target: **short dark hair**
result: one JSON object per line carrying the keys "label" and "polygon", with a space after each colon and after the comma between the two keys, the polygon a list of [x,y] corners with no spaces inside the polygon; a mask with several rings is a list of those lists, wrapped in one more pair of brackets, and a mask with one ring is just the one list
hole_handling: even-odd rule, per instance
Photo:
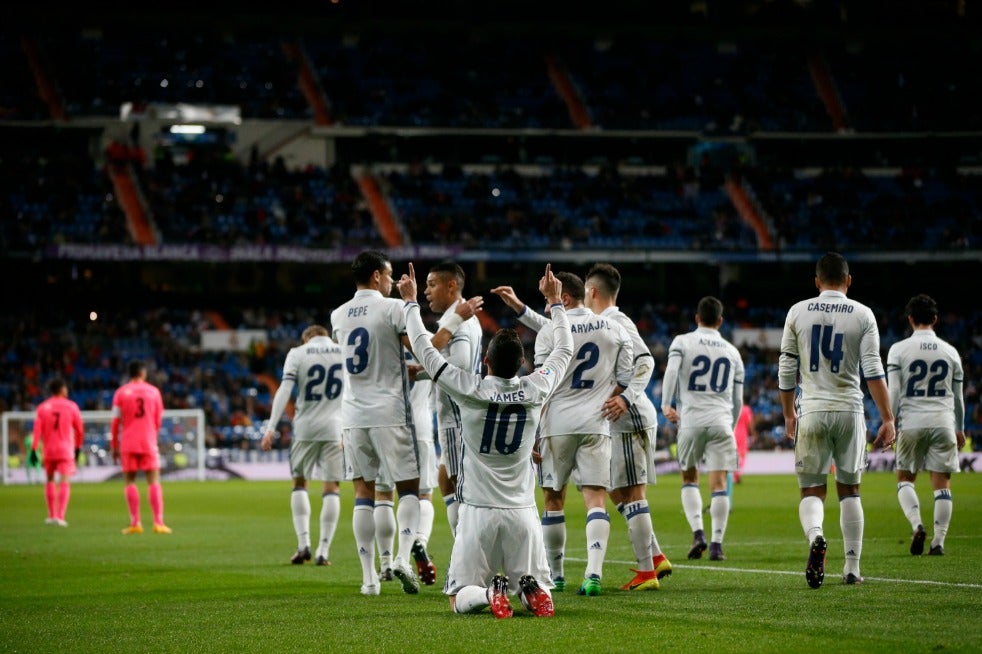
{"label": "short dark hair", "polygon": [[915,325],[932,325],[935,321],[939,313],[936,301],[926,294],[919,294],[912,297],[907,304],[905,308],[905,316],[911,316]]}
{"label": "short dark hair", "polygon": [[714,327],[723,315],[723,306],[720,300],[712,296],[706,296],[699,300],[697,307],[697,314],[701,324]]}
{"label": "short dark hair", "polygon": [[586,276],[587,281],[593,281],[600,291],[607,297],[616,298],[620,288],[621,282],[621,276],[619,272],[613,265],[606,263],[596,263],[589,271]]}
{"label": "short dark hair", "polygon": [[50,380],[48,384],[48,390],[51,395],[58,395],[67,385],[64,379],[57,377]]}
{"label": "short dark hair", "polygon": [[585,287],[581,278],[573,273],[565,272],[561,272],[554,275],[562,282],[562,293],[569,294],[576,302],[582,302],[585,298]]}
{"label": "short dark hair", "polygon": [[503,378],[510,378],[515,376],[520,368],[524,359],[524,347],[516,330],[509,328],[501,328],[494,336],[489,343],[487,351],[488,364],[495,376]]}
{"label": "short dark hair", "polygon": [[146,365],[143,361],[139,360],[131,360],[128,365],[128,372],[129,378],[133,379],[141,375],[146,369]]}
{"label": "short dark hair", "polygon": [[442,277],[446,276],[455,278],[457,282],[458,288],[462,292],[465,282],[465,273],[462,267],[458,264],[452,261],[442,261],[430,267],[428,272],[437,274]]}
{"label": "short dark hair", "polygon": [[816,275],[821,282],[834,285],[840,285],[845,283],[849,275],[849,266],[845,259],[841,254],[834,252],[829,252],[820,258],[816,265]]}
{"label": "short dark hair", "polygon": [[352,264],[352,273],[357,284],[361,285],[365,285],[369,283],[374,272],[384,270],[390,262],[386,254],[378,250],[366,250],[357,255]]}

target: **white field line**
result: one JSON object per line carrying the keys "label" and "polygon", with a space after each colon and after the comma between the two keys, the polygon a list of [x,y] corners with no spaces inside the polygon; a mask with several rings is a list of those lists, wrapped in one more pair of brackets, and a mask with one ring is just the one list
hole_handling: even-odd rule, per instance
{"label": "white field line", "polygon": [[[741,568],[712,565],[696,565],[678,564],[672,563],[673,569],[692,570],[714,572],[727,572],[755,574],[804,576],[802,571],[773,570],[749,568]],[[948,587],[957,588],[982,589],[982,584],[894,578],[864,576],[864,580],[881,582]],[[637,565],[635,561],[605,559],[605,563],[617,564],[631,566]],[[564,560],[585,563],[586,558],[576,558],[567,556]]]}

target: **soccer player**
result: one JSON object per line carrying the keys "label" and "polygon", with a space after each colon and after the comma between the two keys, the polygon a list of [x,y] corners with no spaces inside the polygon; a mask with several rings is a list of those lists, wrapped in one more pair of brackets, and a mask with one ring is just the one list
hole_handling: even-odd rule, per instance
{"label": "soccer player", "polygon": [[738,349],[723,338],[719,332],[723,319],[723,305],[716,297],[706,296],[699,301],[696,312],[696,330],[675,336],[670,346],[667,365],[663,380],[662,410],[667,419],[677,426],[677,456],[682,474],[681,500],[684,513],[693,533],[693,542],[688,555],[689,559],[700,559],[707,547],[703,526],[702,509],[703,505],[699,487],[698,465],[704,460],[709,479],[711,529],[709,560],[725,561],[722,545],[730,511],[730,500],[727,490],[727,475],[738,468],[738,460],[734,429],[743,404],[744,365]]}
{"label": "soccer player", "polygon": [[[420,467],[417,444],[408,397],[408,377],[403,346],[409,348],[401,300],[389,297],[393,284],[391,263],[385,254],[376,250],[365,250],[351,264],[356,286],[354,297],[331,312],[331,322],[344,356],[344,392],[342,403],[342,423],[346,465],[353,480],[355,495],[353,528],[363,571],[362,594],[375,595],[380,593],[378,573],[375,568],[375,483],[379,478],[394,483],[399,497],[397,513],[398,544],[392,570],[406,593],[418,593],[419,583],[408,562],[419,526],[419,489]],[[462,308],[474,310],[472,303],[463,303]],[[453,337],[449,330],[440,329],[447,332],[441,339]]]}
{"label": "soccer player", "polygon": [[34,430],[28,464],[38,465],[37,447],[42,443],[44,455],[42,464],[46,475],[45,495],[48,513],[45,523],[68,527],[65,517],[70,498],[70,478],[76,473],[76,466],[81,450],[84,434],[80,410],[77,404],[68,398],[68,386],[62,378],[54,378],[48,384],[49,397],[37,406]]}
{"label": "soccer player", "polygon": [[742,479],[742,475],[749,446],[750,435],[753,428],[753,413],[750,405],[744,402],[738,419],[734,429],[734,434],[736,443],[738,459],[738,466],[736,471],[731,475],[735,483],[740,483]]}
{"label": "soccer player", "polygon": [[500,329],[490,341],[484,361],[487,366],[487,376],[451,365],[432,344],[419,316],[416,284],[412,263],[398,285],[405,304],[407,327],[414,349],[435,384],[454,399],[460,407],[463,445],[457,488],[460,510],[444,591],[449,597],[451,610],[459,614],[475,612],[489,606],[494,617],[506,618],[514,614],[507,593],[517,594],[522,604],[536,616],[554,616],[554,606],[549,589],[552,585],[535,504],[535,479],[531,460],[534,436],[544,403],[564,376],[573,352],[568,318],[560,300],[561,284],[547,265],[538,287],[551,307],[552,324],[556,331],[551,354],[534,373],[520,377],[516,376],[524,361],[524,346],[514,329]]}
{"label": "soccer player", "polygon": [[[875,317],[869,307],[845,297],[852,281],[847,261],[839,253],[829,252],[817,261],[815,283],[820,295],[794,304],[788,312],[782,336],[778,379],[786,432],[795,442],[795,465],[800,491],[799,518],[810,547],[805,576],[809,587],[817,589],[823,584],[827,544],[823,531],[827,478],[834,463],[845,559],[843,583],[862,584],[860,569],[864,522],[860,493],[861,474],[865,465],[866,435],[861,374],[883,420],[873,445],[890,446],[895,438],[894,418],[880,353],[880,340]],[[796,398],[796,386],[800,386],[800,395]]]}
{"label": "soccer player", "polygon": [[112,402],[111,437],[112,458],[115,463],[121,462],[125,486],[124,490],[130,516],[130,525],[121,531],[125,535],[143,533],[140,511],[140,495],[135,482],[138,471],[144,471],[148,485],[148,497],[153,517],[153,533],[168,534],[173,532],[164,522],[164,502],[160,476],[158,437],[162,422],[163,404],[161,394],[158,388],[147,382],[147,367],[142,361],[131,361],[128,366],[128,381],[115,391]]}
{"label": "soccer player", "polygon": [[622,586],[621,590],[655,590],[659,588],[659,580],[671,574],[671,564],[661,549],[654,531],[646,494],[647,484],[654,483],[654,463],[649,454],[654,451],[658,412],[645,391],[654,369],[654,359],[634,323],[616,304],[622,277],[615,267],[606,263],[598,263],[591,268],[585,278],[585,305],[595,313],[622,325],[631,340],[633,352],[633,375],[627,388],[616,387],[613,396],[606,400],[602,413],[611,421],[611,485],[610,496],[627,522],[629,538],[638,564],[634,578]]}
{"label": "soccer player", "polygon": [[291,564],[301,564],[311,559],[310,517],[311,507],[306,482],[311,479],[323,481],[318,543],[315,565],[329,565],[330,548],[340,515],[339,486],[345,472],[341,440],[340,415],[343,386],[343,361],[340,347],[331,339],[329,329],[317,324],[306,327],[301,336],[302,344],[290,349],[284,361],[281,383],[274,396],[267,428],[260,443],[263,451],[269,451],[277,434],[276,428],[296,386],[297,390],[290,453],[290,465],[293,488],[291,495],[291,513],[298,544],[296,553],[291,557]]}
{"label": "soccer player", "polygon": [[958,451],[965,445],[964,420],[963,369],[959,351],[936,335],[934,328],[938,320],[938,306],[930,296],[919,294],[910,299],[905,310],[907,320],[913,331],[911,336],[892,345],[888,353],[886,368],[891,406],[899,426],[896,442],[897,495],[899,503],[913,530],[910,551],[911,555],[922,555],[927,534],[922,522],[915,484],[918,471],[926,470],[930,472],[934,496],[934,531],[928,555],[943,555],[945,538],[953,511],[950,484],[951,473],[959,471]]}
{"label": "soccer player", "polygon": [[[587,511],[586,525],[587,563],[579,594],[593,597],[602,593],[602,569],[610,531],[609,516],[606,510],[607,492],[611,477],[611,450],[610,423],[602,412],[615,387],[627,388],[633,375],[633,348],[628,334],[618,322],[599,316],[584,306],[585,290],[583,281],[573,273],[562,272],[555,275],[562,283],[561,297],[569,320],[574,342],[574,361],[556,387],[541,421],[538,448],[541,457],[539,480],[543,490],[544,506],[542,528],[553,579],[559,591],[565,588],[564,562],[566,537],[565,512],[565,490],[574,469]],[[541,327],[535,342],[535,365],[541,365],[553,349],[556,338],[554,322]]]}
{"label": "soccer player", "polygon": [[[465,281],[465,273],[458,264],[451,262],[442,262],[431,267],[427,275],[424,293],[430,310],[441,315],[438,323],[440,327],[448,326],[454,335],[446,344],[438,348],[446,359],[455,366],[476,373],[480,373],[481,359],[482,330],[476,315],[462,321],[455,309],[464,301],[462,293]],[[436,393],[437,421],[437,430],[441,454],[439,466],[439,485],[446,508],[449,525],[452,531],[456,530],[457,518],[456,478],[458,474],[461,443],[459,411],[455,403],[447,393],[434,388]]]}

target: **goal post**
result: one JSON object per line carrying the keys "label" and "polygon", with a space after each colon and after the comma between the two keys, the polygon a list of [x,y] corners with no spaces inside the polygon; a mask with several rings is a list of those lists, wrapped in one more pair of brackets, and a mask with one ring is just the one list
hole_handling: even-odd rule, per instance
{"label": "goal post", "polygon": [[[195,479],[202,482],[206,479],[206,451],[205,444],[207,432],[204,411],[200,409],[164,409],[159,437],[161,477],[165,479]],[[84,442],[74,481],[91,482],[105,481],[122,475],[120,467],[113,463],[110,448],[112,411],[82,411]],[[33,483],[44,480],[43,470],[29,468],[26,460],[36,415],[34,411],[10,411],[2,413],[2,484]]]}

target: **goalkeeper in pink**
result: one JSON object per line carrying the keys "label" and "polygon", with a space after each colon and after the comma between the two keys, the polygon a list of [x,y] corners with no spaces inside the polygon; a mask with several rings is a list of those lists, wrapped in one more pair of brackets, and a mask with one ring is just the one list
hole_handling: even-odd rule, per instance
{"label": "goalkeeper in pink", "polygon": [[130,525],[122,530],[123,535],[144,533],[140,516],[140,495],[135,482],[138,471],[144,471],[148,484],[148,497],[153,516],[153,533],[172,534],[171,529],[165,525],[163,517],[164,508],[163,493],[160,481],[160,469],[158,449],[158,436],[162,421],[163,405],[160,390],[146,381],[147,373],[146,365],[140,361],[133,361],[128,366],[129,381],[116,390],[112,401],[111,444],[113,462],[121,463],[125,485],[125,495],[130,515]]}
{"label": "goalkeeper in pink", "polygon": [[48,385],[50,397],[39,404],[36,410],[33,441],[29,457],[30,465],[36,465],[38,457],[37,450],[39,443],[43,443],[43,465],[46,475],[45,495],[48,512],[46,523],[67,527],[65,516],[70,497],[70,479],[76,472],[76,462],[81,451],[84,433],[79,405],[68,398],[68,389],[65,380],[56,377]]}

